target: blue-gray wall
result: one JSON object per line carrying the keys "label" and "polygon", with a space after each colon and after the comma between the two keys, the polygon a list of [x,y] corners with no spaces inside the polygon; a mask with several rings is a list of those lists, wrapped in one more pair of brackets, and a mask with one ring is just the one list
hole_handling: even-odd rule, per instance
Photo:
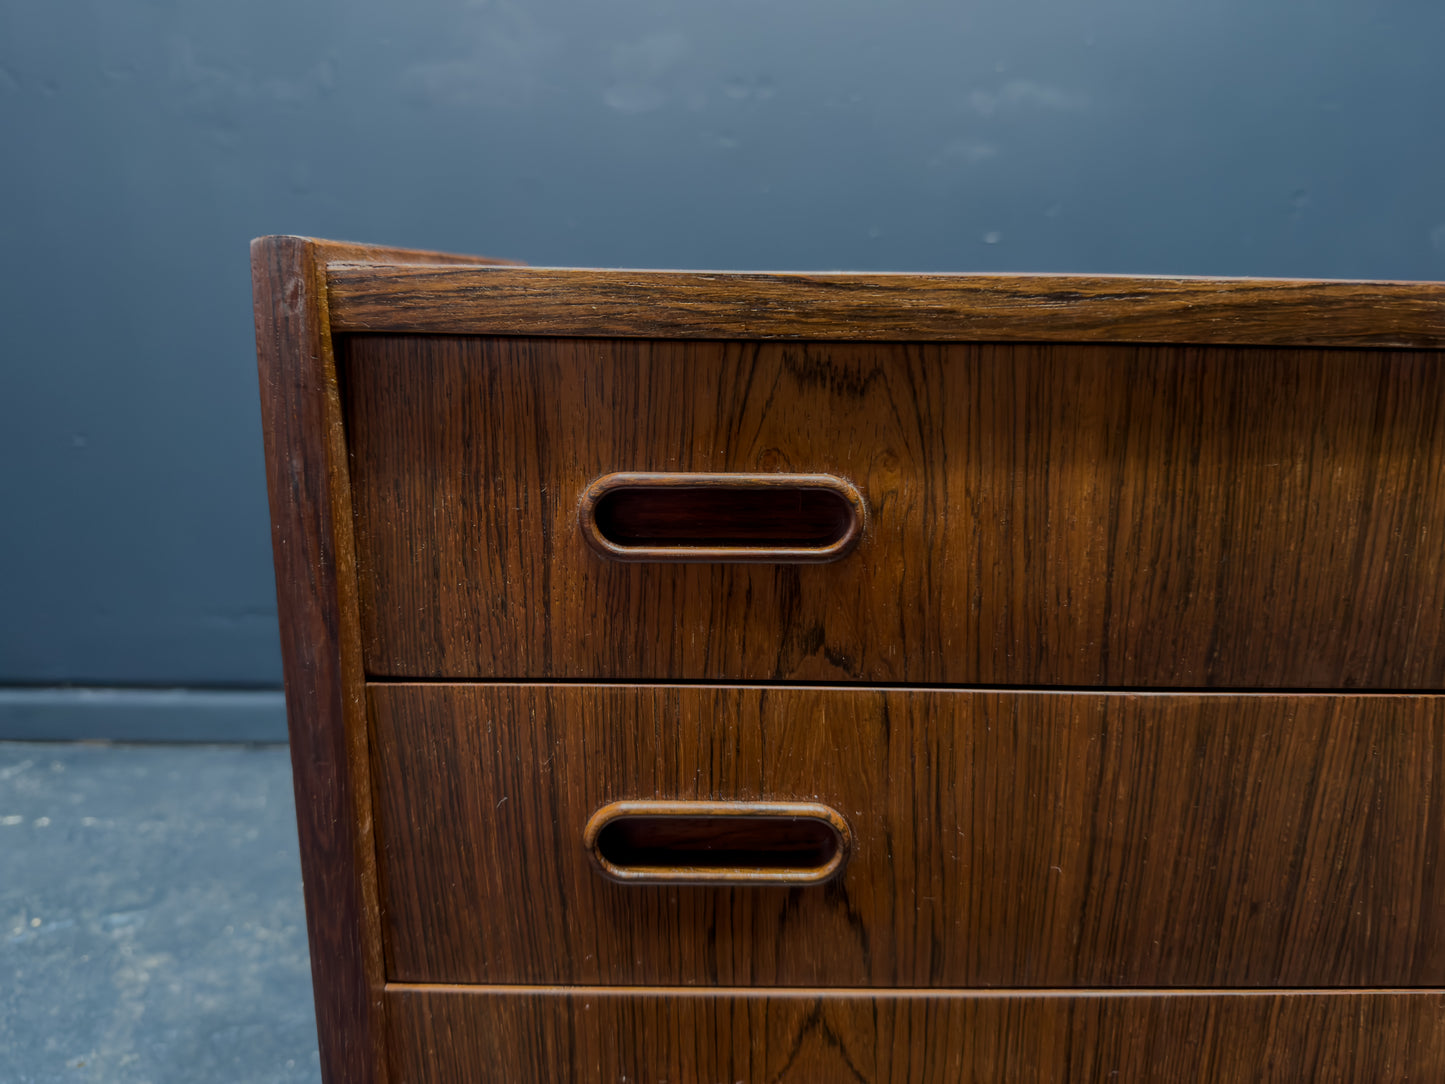
{"label": "blue-gray wall", "polygon": [[[1445,278],[1445,6],[1437,0],[980,0],[750,0],[735,2],[532,0],[525,2],[0,0],[0,687],[0,735],[259,737],[280,732],[274,693],[226,698],[213,690],[270,690],[280,678],[254,370],[246,244],[254,234],[284,232],[516,257],[533,263],[734,268],[1001,270]],[[205,687],[212,693],[54,691],[54,686]]]}

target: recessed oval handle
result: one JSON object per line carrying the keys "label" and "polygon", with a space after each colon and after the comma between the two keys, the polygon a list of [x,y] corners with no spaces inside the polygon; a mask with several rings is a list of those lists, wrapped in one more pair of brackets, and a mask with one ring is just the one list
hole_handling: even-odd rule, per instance
{"label": "recessed oval handle", "polygon": [[818,803],[620,801],[597,810],[584,829],[584,843],[600,871],[611,880],[626,883],[681,884],[804,885],[824,882],[839,872],[847,858],[851,836],[845,819],[833,808]]}
{"label": "recessed oval handle", "polygon": [[841,478],[820,474],[633,473],[612,473],[594,481],[581,497],[580,522],[584,537],[603,557],[626,561],[701,562],[820,563],[842,558],[857,544],[864,524],[864,502],[856,487]]}

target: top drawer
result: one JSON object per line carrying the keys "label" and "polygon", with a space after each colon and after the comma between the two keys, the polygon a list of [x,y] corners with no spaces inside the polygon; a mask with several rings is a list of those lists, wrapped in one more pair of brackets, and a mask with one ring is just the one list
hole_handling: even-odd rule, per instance
{"label": "top drawer", "polygon": [[[1019,685],[1426,689],[1445,686],[1445,378],[1435,351],[1126,345],[732,342],[405,335],[338,336],[338,364],[350,452],[365,663],[373,677],[788,680]],[[631,471],[829,474],[853,483],[867,508],[861,539],[844,558],[824,564],[624,563],[601,557],[579,529],[579,500],[599,476]]]}

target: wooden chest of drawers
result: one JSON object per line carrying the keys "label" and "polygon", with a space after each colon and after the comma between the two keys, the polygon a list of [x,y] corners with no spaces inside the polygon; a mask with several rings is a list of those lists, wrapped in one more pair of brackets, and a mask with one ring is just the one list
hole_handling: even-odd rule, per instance
{"label": "wooden chest of drawers", "polygon": [[1445,1079],[1445,616],[1445,289],[1437,285],[1022,276],[706,274],[535,269],[292,238],[253,245],[258,343],[292,745],[323,1067],[328,1083],[472,1081],[1392,1081]]}

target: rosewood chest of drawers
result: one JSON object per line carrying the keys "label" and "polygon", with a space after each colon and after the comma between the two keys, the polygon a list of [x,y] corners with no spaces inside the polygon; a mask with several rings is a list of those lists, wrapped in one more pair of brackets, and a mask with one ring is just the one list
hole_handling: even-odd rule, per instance
{"label": "rosewood chest of drawers", "polygon": [[726,274],[561,270],[280,237],[253,244],[257,337],[293,760],[323,1070],[329,1084],[438,1084],[442,1082],[1445,1081],[1445,439],[1445,288],[1431,284],[1028,276]]}

